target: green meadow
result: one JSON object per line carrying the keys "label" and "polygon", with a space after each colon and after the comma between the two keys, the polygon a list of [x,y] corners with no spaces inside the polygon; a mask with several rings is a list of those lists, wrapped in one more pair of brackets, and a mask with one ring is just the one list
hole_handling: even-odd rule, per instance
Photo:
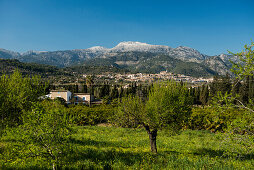
{"label": "green meadow", "polygon": [[[151,153],[148,135],[143,128],[120,128],[105,126],[75,126],[71,136],[63,151],[62,155],[59,159],[59,163],[56,168],[59,169],[253,169],[254,165],[253,153],[240,156],[228,151],[231,144],[223,135],[201,130],[185,130],[176,135],[171,135],[165,130],[158,132],[157,144],[158,148],[158,154]],[[0,165],[1,169],[52,169],[52,161],[46,157],[31,154],[32,150],[36,150],[36,147],[28,146],[24,145],[22,141],[10,132],[1,139],[0,148]],[[245,146],[239,145],[238,150]]]}

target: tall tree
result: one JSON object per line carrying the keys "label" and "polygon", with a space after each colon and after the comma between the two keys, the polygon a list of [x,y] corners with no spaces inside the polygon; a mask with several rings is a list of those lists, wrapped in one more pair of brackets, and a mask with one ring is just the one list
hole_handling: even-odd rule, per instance
{"label": "tall tree", "polygon": [[209,94],[208,85],[203,85],[202,88],[200,96],[200,100],[202,104],[202,105],[206,105],[208,101]]}
{"label": "tall tree", "polygon": [[218,92],[219,92],[223,93],[221,94],[230,93],[232,84],[231,81],[230,76],[228,74],[225,76],[215,76],[213,81],[210,86],[211,95],[214,96],[216,96]]}
{"label": "tall tree", "polygon": [[193,97],[194,99],[193,103],[197,105],[200,105],[201,104],[200,99],[200,94],[201,92],[200,87],[196,87],[195,89],[194,87],[194,97]]}
{"label": "tall tree", "polygon": [[93,90],[94,80],[94,76],[87,76],[86,79],[86,84],[89,90],[88,89],[89,93],[93,94]]}
{"label": "tall tree", "polygon": [[111,87],[110,96],[110,98],[113,99],[118,98],[119,95],[118,90],[116,85],[114,85],[112,89]]}

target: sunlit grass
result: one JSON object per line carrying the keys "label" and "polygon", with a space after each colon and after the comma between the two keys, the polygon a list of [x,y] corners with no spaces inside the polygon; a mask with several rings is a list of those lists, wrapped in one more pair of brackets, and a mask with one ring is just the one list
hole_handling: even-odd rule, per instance
{"label": "sunlit grass", "polygon": [[[214,134],[207,131],[194,131],[188,130],[184,131],[179,135],[171,136],[165,131],[159,131],[157,140],[158,154],[154,154],[150,153],[149,139],[147,133],[143,128],[137,129],[132,129],[109,127],[85,126],[83,127],[74,127],[75,132],[72,136],[70,142],[71,149],[68,150],[62,158],[59,167],[64,168],[83,169],[111,169],[109,168],[118,169],[252,169],[254,166],[254,159],[245,159],[239,160],[233,157],[224,157],[224,151],[221,146],[220,135]],[[47,161],[47,159],[39,157],[24,157],[24,155],[29,155],[28,147],[23,147],[21,141],[15,141],[15,137],[7,136],[0,142],[1,162],[2,168],[26,168],[28,169],[51,168],[51,163]],[[12,148],[8,147],[7,145],[14,147]],[[18,152],[20,148],[22,152]],[[11,152],[10,150],[14,148]]]}

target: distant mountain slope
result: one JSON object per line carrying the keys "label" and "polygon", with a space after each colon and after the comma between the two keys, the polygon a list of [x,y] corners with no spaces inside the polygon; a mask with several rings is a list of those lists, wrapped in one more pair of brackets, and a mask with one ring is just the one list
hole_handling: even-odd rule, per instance
{"label": "distant mountain slope", "polygon": [[100,66],[96,65],[96,66],[91,65],[87,66],[79,65],[71,67],[61,68],[59,68],[55,66],[41,64],[33,63],[25,63],[21,62],[16,59],[0,59],[0,75],[3,74],[10,74],[14,72],[15,70],[19,70],[23,75],[40,75],[45,78],[49,76],[69,76],[73,77],[77,74],[99,74],[108,72],[121,73],[125,73],[130,71],[126,69],[122,69],[114,66],[110,66],[104,65]]}
{"label": "distant mountain slope", "polygon": [[119,53],[132,52],[146,52],[158,54],[158,53],[168,55],[177,59],[187,61],[202,62],[202,60],[206,58],[206,55],[201,54],[197,50],[187,47],[183,47],[181,46],[176,48],[172,48],[168,46],[160,45],[152,45],[144,43],[138,42],[132,42],[121,42],[116,46],[112,48],[106,48],[98,46],[86,49],[67,50],[61,51],[54,51],[50,52],[44,51],[43,52],[37,51],[29,51],[25,53],[21,54],[2,49],[0,49],[0,58],[11,59],[17,59],[23,62],[33,62],[52,65],[63,67],[74,65],[82,62],[88,60],[95,58],[105,58],[105,56],[115,55]]}
{"label": "distant mountain slope", "polygon": [[10,59],[17,58],[21,55],[19,53],[7,50],[0,48],[0,58],[5,59]]}
{"label": "distant mountain slope", "polygon": [[0,59],[0,74],[9,74],[15,71],[16,69],[20,71],[22,74],[26,75],[36,75],[34,74],[41,75],[42,77],[46,77],[50,75],[69,75],[69,73],[67,73],[60,69],[55,66],[45,65],[34,63],[23,63],[15,59]]}
{"label": "distant mountain slope", "polygon": [[[203,61],[203,63],[204,65],[218,73],[218,74],[225,75],[228,73],[230,73],[229,69],[231,66],[231,64],[229,64],[229,61],[225,61],[225,62],[218,56],[215,56],[211,57]],[[225,63],[227,62],[228,64]]]}
{"label": "distant mountain slope", "polygon": [[225,74],[231,66],[229,59],[237,62],[237,58],[233,56],[224,54],[216,56],[209,56],[202,54],[196,50],[191,48],[182,46],[175,48],[163,45],[152,45],[145,43],[127,41],[129,42],[122,42],[112,48],[108,48],[97,46],[86,49],[82,49],[58,51],[53,51],[49,52],[45,51],[30,51],[21,54],[3,49],[0,49],[0,58],[9,59],[17,59],[22,62],[31,63],[31,62],[56,66],[61,67],[66,67],[78,65],[91,66],[110,66],[118,68],[122,68],[131,69],[135,71],[156,72],[163,70],[173,71],[181,73],[185,73],[199,75],[212,75],[216,73]]}
{"label": "distant mountain slope", "polygon": [[85,61],[82,65],[85,66],[109,66],[123,69],[127,69],[133,72],[153,73],[157,73],[161,71],[165,71],[177,73],[182,74],[189,75],[197,77],[202,76],[211,76],[216,74],[217,73],[208,67],[200,63],[181,61],[183,60],[176,59],[167,55],[163,54],[159,54],[147,52],[120,52],[122,53],[117,53],[114,55],[111,54],[110,56],[103,56],[106,58],[97,58],[90,60]]}
{"label": "distant mountain slope", "polygon": [[32,52],[23,54],[17,58],[19,60],[23,62],[31,62],[45,64],[52,65],[60,67],[64,67],[80,63],[80,61],[84,61],[87,59],[93,58],[95,54],[85,50],[68,50],[64,51],[60,51],[46,52],[42,52],[38,53]]}

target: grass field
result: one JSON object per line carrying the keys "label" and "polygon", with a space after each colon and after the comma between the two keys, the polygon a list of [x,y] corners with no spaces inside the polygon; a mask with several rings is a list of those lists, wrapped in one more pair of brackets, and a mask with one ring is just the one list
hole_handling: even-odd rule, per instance
{"label": "grass field", "polygon": [[[243,155],[241,158],[228,154],[224,148],[228,145],[220,139],[221,134],[216,134],[205,131],[196,131],[188,130],[184,131],[179,135],[171,136],[165,131],[159,131],[157,140],[158,154],[154,154],[150,153],[149,139],[144,129],[132,129],[109,127],[87,126],[81,127],[74,127],[75,133],[73,134],[69,143],[71,147],[64,152],[58,166],[62,169],[135,169],[254,169],[254,160],[253,155]],[[1,169],[10,169],[14,168],[23,169],[52,169],[51,162],[46,158],[29,156],[29,151],[28,146],[24,146],[21,141],[11,135],[7,136],[2,139],[0,146],[0,163]]]}

